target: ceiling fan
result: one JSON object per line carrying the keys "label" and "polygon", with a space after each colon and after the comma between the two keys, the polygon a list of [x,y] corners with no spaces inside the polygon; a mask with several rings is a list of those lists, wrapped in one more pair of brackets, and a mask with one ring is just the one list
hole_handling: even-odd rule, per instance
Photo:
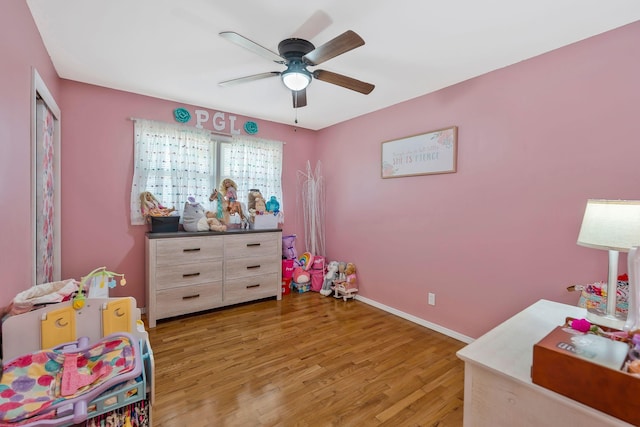
{"label": "ceiling fan", "polygon": [[286,70],[266,72],[225,81],[218,83],[223,87],[271,77],[280,76],[285,86],[292,91],[293,103],[293,108],[303,107],[307,105],[306,89],[313,78],[365,94],[369,94],[374,89],[374,85],[347,76],[324,70],[308,70],[308,66],[315,66],[365,44],[364,40],[353,31],[349,30],[320,46],[316,47],[309,41],[298,38],[289,38],[281,41],[278,45],[278,54],[258,44],[235,32],[227,31],[218,34],[229,41],[277,63],[286,65]]}

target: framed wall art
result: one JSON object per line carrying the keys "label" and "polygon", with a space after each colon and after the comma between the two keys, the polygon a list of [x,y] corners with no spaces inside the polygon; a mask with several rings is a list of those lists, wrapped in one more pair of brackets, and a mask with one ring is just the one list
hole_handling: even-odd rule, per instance
{"label": "framed wall art", "polygon": [[457,162],[457,125],[424,133],[382,143],[382,155],[381,174],[382,178],[390,178],[434,174],[452,173],[456,172]]}

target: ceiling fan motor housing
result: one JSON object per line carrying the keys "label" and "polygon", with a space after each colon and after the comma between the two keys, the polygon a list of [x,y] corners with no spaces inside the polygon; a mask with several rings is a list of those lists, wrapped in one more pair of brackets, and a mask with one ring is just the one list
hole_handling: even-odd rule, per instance
{"label": "ceiling fan motor housing", "polygon": [[291,60],[297,60],[302,61],[302,57],[306,54],[314,50],[315,46],[310,42],[306,40],[302,39],[294,38],[290,38],[281,41],[278,45],[278,51],[280,55],[288,61]]}

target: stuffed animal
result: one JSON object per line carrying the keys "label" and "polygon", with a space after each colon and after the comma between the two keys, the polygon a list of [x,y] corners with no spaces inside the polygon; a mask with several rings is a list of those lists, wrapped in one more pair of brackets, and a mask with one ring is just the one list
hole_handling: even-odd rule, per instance
{"label": "stuffed animal", "polygon": [[344,283],[344,287],[348,290],[352,291],[357,290],[357,283],[356,268],[353,263],[347,263],[345,270],[346,278]]}
{"label": "stuffed animal", "polygon": [[151,192],[146,191],[141,193],[140,192],[141,213],[144,219],[148,222],[150,221],[150,217],[154,216],[155,217],[168,216],[172,214],[175,210],[175,208],[168,208],[163,206],[156,198]]}
{"label": "stuffed animal", "polygon": [[342,282],[346,280],[346,276],[345,272],[347,264],[344,262],[339,262],[337,276],[335,280],[337,282]]}
{"label": "stuffed animal", "polygon": [[333,285],[333,281],[337,278],[339,262],[335,261],[331,261],[328,265],[327,271],[324,277],[322,288],[320,292],[321,295],[326,296],[330,295],[332,292],[331,286]]}
{"label": "stuffed animal", "polygon": [[266,204],[264,198],[258,196],[255,200],[255,213],[259,215],[265,213],[267,209],[266,208]]}
{"label": "stuffed animal", "polygon": [[248,201],[248,209],[250,212],[255,211],[255,201],[257,198],[264,199],[261,193],[258,189],[251,189],[249,190]]}
{"label": "stuffed animal", "polygon": [[277,200],[276,196],[271,196],[269,201],[266,204],[266,209],[268,212],[277,213],[279,212],[280,203]]}
{"label": "stuffed animal", "polygon": [[297,260],[298,256],[296,251],[295,244],[296,235],[288,235],[282,237],[282,258],[292,260]]}
{"label": "stuffed animal", "polygon": [[193,197],[189,197],[189,201],[185,203],[183,215],[183,226],[185,230],[190,232],[209,231],[226,231],[228,227],[220,221],[213,212],[205,210],[200,203],[197,203]]}
{"label": "stuffed animal", "polygon": [[310,272],[301,267],[296,267],[293,272],[293,281],[298,284],[305,284],[309,283],[311,279],[311,275]]}

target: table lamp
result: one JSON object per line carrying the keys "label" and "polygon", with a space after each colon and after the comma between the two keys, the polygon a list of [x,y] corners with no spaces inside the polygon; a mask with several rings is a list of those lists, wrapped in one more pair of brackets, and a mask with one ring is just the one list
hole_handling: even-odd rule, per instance
{"label": "table lamp", "polygon": [[604,200],[588,199],[577,243],[579,245],[592,248],[608,250],[609,256],[609,266],[607,286],[607,300],[606,311],[589,309],[587,313],[587,319],[593,323],[603,326],[621,330],[624,328],[626,319],[616,314],[616,302],[619,252],[628,252],[633,246],[640,246],[640,201],[618,200]]}

